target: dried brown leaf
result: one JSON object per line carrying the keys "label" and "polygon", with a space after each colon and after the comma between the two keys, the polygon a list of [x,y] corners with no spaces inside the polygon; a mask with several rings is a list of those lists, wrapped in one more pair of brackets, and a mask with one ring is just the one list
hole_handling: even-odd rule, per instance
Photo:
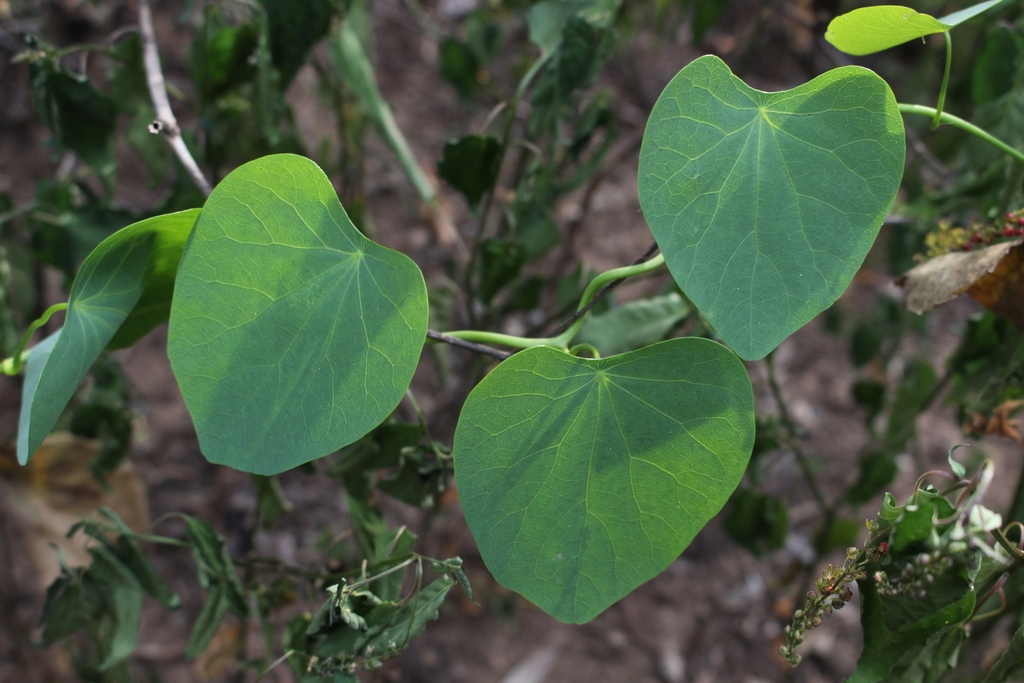
{"label": "dried brown leaf", "polygon": [[108,489],[104,490],[95,480],[88,466],[100,446],[100,442],[66,433],[55,433],[47,438],[29,463],[23,467],[18,465],[13,448],[0,448],[0,489],[6,490],[11,506],[28,530],[28,555],[36,566],[41,588],[46,588],[60,573],[58,557],[52,546],[56,545],[70,566],[85,566],[91,558],[85,550],[87,539],[81,533],[70,539],[65,538],[66,530],[99,507],[111,507],[133,530],[142,531],[150,524],[145,487],[131,463],[125,460],[107,479]]}
{"label": "dried brown leaf", "polygon": [[967,291],[984,305],[1019,326],[1024,327],[1024,306],[1021,302],[1021,266],[1024,261],[1024,240],[1015,240],[971,251],[945,254],[921,263],[901,277],[896,283],[906,288],[905,309],[921,314]]}

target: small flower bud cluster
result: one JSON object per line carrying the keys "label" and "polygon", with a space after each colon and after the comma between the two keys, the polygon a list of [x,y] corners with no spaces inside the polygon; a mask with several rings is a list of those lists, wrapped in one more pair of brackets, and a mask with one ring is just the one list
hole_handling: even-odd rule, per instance
{"label": "small flower bud cluster", "polygon": [[889,596],[903,596],[922,599],[927,597],[928,588],[943,574],[955,565],[955,558],[940,551],[930,553],[922,552],[906,563],[899,574],[894,578],[890,579],[885,571],[876,571],[873,576],[879,594]]}
{"label": "small flower bud cluster", "polygon": [[1024,209],[1018,209],[991,223],[986,223],[976,219],[967,227],[954,226],[950,220],[940,220],[935,230],[926,235],[925,240],[927,251],[925,255],[917,260],[935,257],[953,251],[970,251],[975,248],[991,244],[999,240],[1016,238],[1024,236]]}
{"label": "small flower bud cluster", "polygon": [[816,582],[817,591],[808,591],[804,607],[794,612],[792,623],[784,628],[784,644],[780,647],[779,654],[792,666],[799,664],[801,657],[796,652],[796,647],[802,642],[805,631],[821,626],[824,617],[831,615],[834,610],[840,609],[853,598],[853,593],[850,584],[857,580],[866,578],[866,564],[877,560],[888,552],[888,544],[883,542],[876,546],[862,550],[855,547],[848,547],[846,561],[840,566],[829,565]]}

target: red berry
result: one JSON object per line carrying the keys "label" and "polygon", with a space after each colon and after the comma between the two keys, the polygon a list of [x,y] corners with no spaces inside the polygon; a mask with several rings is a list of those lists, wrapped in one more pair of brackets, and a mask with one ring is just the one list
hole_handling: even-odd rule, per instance
{"label": "red berry", "polygon": [[965,252],[971,251],[972,247],[971,243],[969,242],[964,242],[961,246],[961,250]]}
{"label": "red berry", "polygon": [[888,552],[889,544],[883,541],[879,544],[878,549],[882,555],[886,555]]}
{"label": "red berry", "polygon": [[982,236],[977,233],[973,233],[975,234],[972,234],[970,239],[972,242],[980,244],[983,240]]}
{"label": "red berry", "polygon": [[1014,230],[1014,234],[1017,236],[1024,236],[1024,227],[1019,227]]}
{"label": "red berry", "polygon": [[1024,225],[1024,216],[1022,216],[1017,218],[1017,223],[1020,225]]}
{"label": "red berry", "polygon": [[1004,217],[1008,220],[1010,220],[1014,219],[1014,215],[1011,213],[1006,213]]}
{"label": "red berry", "polygon": [[1014,228],[1010,226],[1006,226],[1004,230],[1004,234],[1006,237],[1010,237],[1014,235],[1015,234],[1015,230]]}

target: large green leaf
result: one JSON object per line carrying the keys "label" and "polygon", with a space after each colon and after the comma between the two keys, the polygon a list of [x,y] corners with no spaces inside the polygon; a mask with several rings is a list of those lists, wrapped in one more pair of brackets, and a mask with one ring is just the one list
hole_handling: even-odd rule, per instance
{"label": "large green leaf", "polygon": [[463,408],[456,433],[453,453],[462,506],[485,563],[500,583],[521,593],[558,619],[568,622],[584,623],[668,566],[687,546],[699,530],[721,509],[743,474],[753,445],[754,427],[751,384],[741,361],[721,345],[702,338],[674,339],[611,358],[587,361],[545,346],[528,349],[503,362],[472,391]]}
{"label": "large green leaf", "polygon": [[167,317],[177,264],[199,209],[151,218],[126,227],[107,238],[84,261],[71,290],[64,328],[31,349],[23,389],[17,448],[19,462],[26,463],[51,430],[92,364],[104,348],[118,348],[132,343]]}
{"label": "large green leaf", "polygon": [[362,437],[390,414],[406,391],[421,352],[427,328],[427,294],[422,274],[410,259],[367,240],[352,225],[325,174],[310,160],[292,155],[274,155],[248,163],[226,176],[208,199],[182,259],[171,314],[168,353],[185,400],[193,418],[204,454],[212,461],[259,474],[275,474],[327,454]]}
{"label": "large green leaf", "polygon": [[871,246],[899,187],[905,155],[903,124],[890,89],[876,74],[860,67],[844,67],[829,72],[793,90],[769,94],[746,86],[718,57],[705,56],[685,67],[663,91],[648,121],[640,157],[639,192],[643,212],[678,284],[721,336],[743,359],[758,359],[841,296]]}
{"label": "large green leaf", "polygon": [[825,38],[838,49],[849,54],[859,56],[881,51],[927,35],[946,32],[957,25],[1002,2],[1002,0],[989,0],[938,19],[930,15],[919,13],[909,7],[888,5],[859,8],[835,18],[829,24]]}

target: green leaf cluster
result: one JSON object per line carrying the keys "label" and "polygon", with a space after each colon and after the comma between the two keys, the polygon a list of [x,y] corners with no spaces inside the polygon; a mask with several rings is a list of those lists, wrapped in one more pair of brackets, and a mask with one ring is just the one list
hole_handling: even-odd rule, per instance
{"label": "green leaf cluster", "polygon": [[[110,509],[101,509],[100,513],[113,525],[89,520],[75,525],[68,531],[68,538],[81,531],[96,543],[88,550],[92,562],[85,568],[64,568],[61,576],[48,588],[42,618],[42,644],[46,646],[84,629],[90,633],[97,647],[97,661],[85,661],[82,665],[103,672],[109,671],[119,680],[129,680],[124,666],[137,641],[144,594],[148,594],[169,609],[178,609],[181,600],[167,588],[138,544],[136,535]],[[111,530],[119,534],[112,540],[109,534]]]}

